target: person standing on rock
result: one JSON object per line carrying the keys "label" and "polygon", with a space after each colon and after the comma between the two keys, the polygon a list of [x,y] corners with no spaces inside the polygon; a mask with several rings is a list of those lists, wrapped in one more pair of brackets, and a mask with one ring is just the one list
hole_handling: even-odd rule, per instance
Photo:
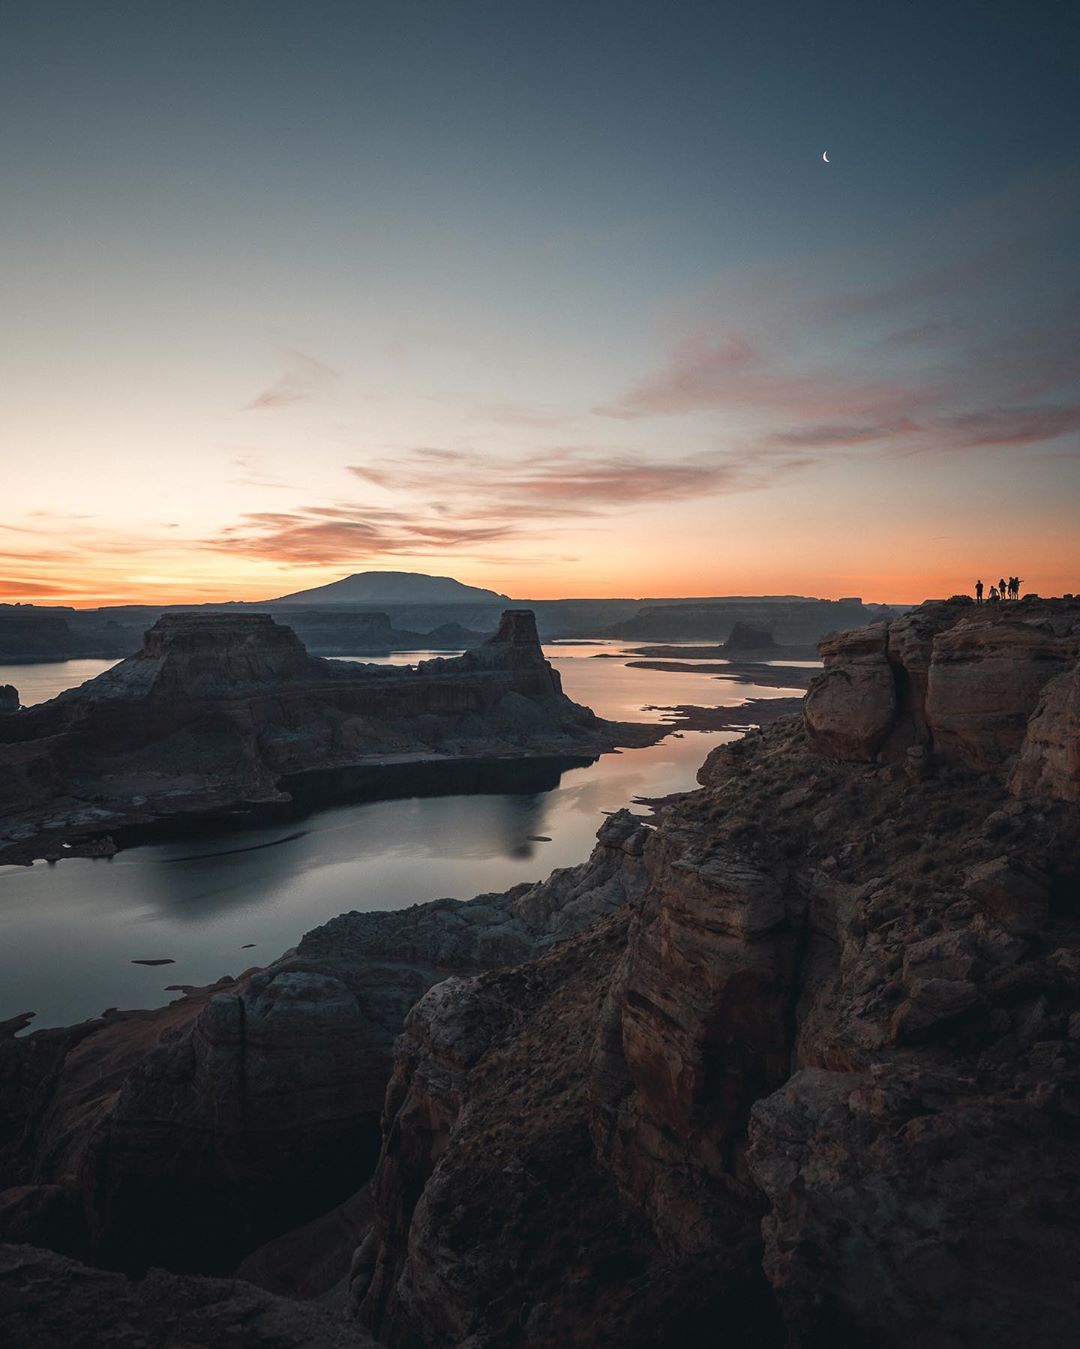
{"label": "person standing on rock", "polygon": [[1007,599],[1007,587],[1005,579],[1001,578],[998,583],[999,596],[1001,600]]}
{"label": "person standing on rock", "polygon": [[982,579],[978,579],[975,584],[975,589],[976,603],[980,605],[983,603],[983,593],[984,587]]}
{"label": "person standing on rock", "polygon": [[999,592],[997,586],[991,585],[989,593],[988,600],[991,603],[997,602],[999,598]]}

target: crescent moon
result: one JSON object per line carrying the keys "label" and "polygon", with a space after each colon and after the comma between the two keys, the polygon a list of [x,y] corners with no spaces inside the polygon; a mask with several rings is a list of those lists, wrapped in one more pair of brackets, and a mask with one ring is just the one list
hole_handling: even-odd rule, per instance
{"label": "crescent moon", "polygon": [[825,163],[831,163],[828,156],[828,152],[826,151],[822,154],[822,158]]}

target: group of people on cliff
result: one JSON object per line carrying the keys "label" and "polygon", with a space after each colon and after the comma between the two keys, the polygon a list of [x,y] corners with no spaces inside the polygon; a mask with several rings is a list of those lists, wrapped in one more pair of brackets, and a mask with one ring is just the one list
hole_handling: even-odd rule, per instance
{"label": "group of people on cliff", "polygon": [[[1007,580],[1000,578],[998,584],[990,586],[987,602],[997,602],[1001,600],[1018,600],[1020,596],[1021,579],[1014,576]],[[979,578],[975,583],[975,596],[977,604],[984,604],[984,582]]]}

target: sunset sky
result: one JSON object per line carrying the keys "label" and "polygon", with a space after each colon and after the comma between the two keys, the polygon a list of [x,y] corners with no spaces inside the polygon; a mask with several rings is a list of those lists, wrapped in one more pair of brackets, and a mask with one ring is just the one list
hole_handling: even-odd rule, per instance
{"label": "sunset sky", "polygon": [[795,593],[913,602],[1017,573],[1040,594],[1080,591],[1080,91],[1074,4],[828,4],[497,2],[34,3],[0,10],[0,601],[83,604],[269,597],[365,569],[427,570],[522,597]]}

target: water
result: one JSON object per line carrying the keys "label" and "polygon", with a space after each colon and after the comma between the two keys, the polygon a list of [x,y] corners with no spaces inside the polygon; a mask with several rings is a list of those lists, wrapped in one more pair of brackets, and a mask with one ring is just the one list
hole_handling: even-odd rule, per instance
{"label": "water", "polygon": [[[36,1027],[74,1022],[111,1007],[157,1006],[170,1000],[169,983],[203,984],[277,957],[309,929],[342,911],[396,908],[442,896],[466,897],[545,877],[553,867],[576,864],[587,856],[604,813],[641,799],[694,788],[696,771],[709,750],[737,733],[684,733],[647,748],[606,755],[587,767],[509,765],[501,790],[358,803],[325,809],[293,823],[131,848],[110,859],[74,859],[26,868],[0,866],[0,1020],[33,1009]],[[569,695],[614,720],[656,720],[646,705],[735,703],[746,697],[799,696],[801,690],[761,688],[719,680],[711,674],[632,669],[626,664],[628,643],[546,647]],[[22,668],[14,681],[0,667],[0,681],[53,695],[85,677],[84,667],[108,668],[109,662],[72,662]],[[176,963],[158,968],[132,964],[133,960],[169,958]],[[394,661],[416,661],[418,653],[397,653]]]}
{"label": "water", "polygon": [[12,685],[18,689],[21,703],[25,706],[32,706],[49,700],[69,688],[74,687],[104,672],[115,664],[114,660],[83,659],[35,664],[0,665],[0,685]]}

